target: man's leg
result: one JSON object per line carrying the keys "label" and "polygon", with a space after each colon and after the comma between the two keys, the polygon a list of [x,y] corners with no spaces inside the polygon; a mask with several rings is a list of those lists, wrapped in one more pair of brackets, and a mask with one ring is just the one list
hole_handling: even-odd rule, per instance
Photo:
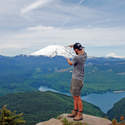
{"label": "man's leg", "polygon": [[80,96],[76,96],[72,97],[74,98],[74,110],[76,111],[83,112],[83,107],[82,100]]}
{"label": "man's leg", "polygon": [[72,113],[67,116],[69,117],[75,117],[77,115],[78,107],[78,96],[73,96],[74,104],[74,110],[72,110]]}
{"label": "man's leg", "polygon": [[78,108],[79,112],[81,112],[82,114],[83,110],[83,106],[81,97],[79,95],[78,100]]}
{"label": "man's leg", "polygon": [[82,114],[83,110],[83,106],[82,101],[80,96],[77,96],[77,100],[78,108],[78,112],[74,119],[74,120],[78,121],[83,119],[83,115]]}
{"label": "man's leg", "polygon": [[78,96],[74,96],[73,99],[74,97],[74,110],[77,111],[78,111]]}

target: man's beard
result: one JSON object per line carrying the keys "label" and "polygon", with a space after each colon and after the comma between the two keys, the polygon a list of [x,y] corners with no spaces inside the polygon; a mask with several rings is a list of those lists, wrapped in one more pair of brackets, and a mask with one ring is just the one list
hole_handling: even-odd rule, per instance
{"label": "man's beard", "polygon": [[76,53],[75,51],[76,55],[78,55],[77,51]]}

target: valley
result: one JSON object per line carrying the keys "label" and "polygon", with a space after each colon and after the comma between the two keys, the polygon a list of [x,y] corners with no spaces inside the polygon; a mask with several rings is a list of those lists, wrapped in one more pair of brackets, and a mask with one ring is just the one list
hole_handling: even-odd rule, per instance
{"label": "valley", "polygon": [[[68,65],[64,57],[60,56],[56,56],[52,58],[44,56],[36,56],[18,55],[20,56],[10,57],[0,56],[0,91],[1,95],[4,95],[8,93],[25,92],[34,90],[38,90],[41,86],[47,87],[58,91],[63,92],[69,93],[70,83],[72,75],[72,67]],[[103,93],[109,91],[124,91],[125,89],[124,82],[125,84],[125,74],[124,76],[125,68],[125,59],[115,58],[106,58],[99,57],[95,58],[88,58],[86,63],[85,66],[85,70],[84,87],[82,93],[82,95],[86,95],[92,93]]]}

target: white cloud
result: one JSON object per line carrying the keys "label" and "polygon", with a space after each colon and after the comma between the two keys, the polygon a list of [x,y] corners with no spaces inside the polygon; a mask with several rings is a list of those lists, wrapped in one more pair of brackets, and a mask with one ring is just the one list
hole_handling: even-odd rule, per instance
{"label": "white cloud", "polygon": [[80,0],[79,4],[81,4],[87,0]]}
{"label": "white cloud", "polygon": [[[125,0],[94,0],[95,2],[88,0],[85,3],[85,0],[80,0],[73,2],[70,0],[26,0],[6,0],[0,2],[0,41],[0,50],[2,49],[7,51],[9,48],[14,50],[16,48],[20,50],[20,48],[27,48],[28,50],[32,50],[37,48],[39,49],[47,45],[52,44],[59,44],[63,45],[71,43],[77,41],[81,41],[79,42],[85,41],[86,46],[94,46],[92,47],[99,46],[125,46],[125,35],[124,37],[125,29],[125,15],[124,17],[125,9]],[[125,54],[125,51],[120,52]],[[8,53],[12,53],[9,50]]]}
{"label": "white cloud", "polygon": [[36,26],[34,27],[28,27],[27,30],[32,31],[40,31],[53,30],[54,28],[55,27],[47,26]]}
{"label": "white cloud", "polygon": [[[68,29],[62,28],[53,27],[47,26],[41,26],[28,27],[25,29],[21,31],[16,33],[16,32],[10,34],[9,33],[7,38],[5,34],[5,36],[1,36],[0,44],[1,43],[0,49],[0,53],[8,53],[9,55],[13,54],[15,51],[15,54],[28,54],[38,50],[49,45],[66,45],[73,44],[74,42],[78,42],[82,43],[86,48],[93,46],[91,47],[101,47],[103,46],[108,48],[110,47],[109,51],[115,51],[111,49],[113,48],[112,47],[122,46],[121,47],[125,46],[125,37],[124,35],[125,29],[113,28],[69,28]],[[100,52],[96,52],[96,50],[94,50],[94,52],[91,50],[89,52],[91,51],[91,56],[93,56],[95,52],[97,56],[98,55],[101,55],[101,53],[106,54],[101,50]],[[118,53],[121,55],[124,51],[123,50],[123,49],[118,51]]]}
{"label": "white cloud", "polygon": [[22,9],[21,10],[21,14],[24,14],[37,8],[42,7],[48,3],[52,1],[53,0],[37,0],[37,1]]}
{"label": "white cloud", "polygon": [[50,44],[59,44],[63,45],[73,43],[71,42],[79,41],[84,42],[82,43],[87,45],[85,46],[110,46],[125,45],[125,34],[124,36],[125,29],[113,28],[79,28],[69,29],[53,27],[46,26],[48,27],[42,26],[36,26],[34,27],[29,27],[24,30],[23,30],[20,32],[12,34],[6,38],[6,36],[2,37],[1,35],[1,41],[4,41],[1,44],[0,48],[2,48],[6,46],[7,47],[5,48],[10,47],[6,45],[11,45],[10,48],[12,45],[20,47],[29,47],[33,48],[35,46],[33,45],[40,47],[46,46]]}

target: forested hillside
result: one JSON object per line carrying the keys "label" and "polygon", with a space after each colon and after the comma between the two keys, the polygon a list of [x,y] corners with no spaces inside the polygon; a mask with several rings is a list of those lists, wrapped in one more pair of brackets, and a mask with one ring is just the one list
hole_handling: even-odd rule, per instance
{"label": "forested hillside", "polygon": [[[4,96],[0,97],[0,109],[3,105],[7,105],[7,108],[11,109],[13,111],[17,110],[17,113],[24,113],[24,118],[27,122],[27,124],[25,125],[34,125],[39,122],[50,119],[50,118],[55,117],[61,114],[62,113],[66,113],[71,112],[71,111],[73,108],[73,102],[72,97],[67,96],[59,94],[58,94],[51,92],[30,92],[28,93],[21,93],[11,94]],[[83,102],[84,106],[84,113],[89,114],[96,116],[104,116],[105,114],[97,107],[89,103],[85,102]]]}
{"label": "forested hillside", "polygon": [[123,116],[125,117],[125,98],[122,99],[116,103],[114,104],[113,108],[109,110],[107,114],[110,119],[114,119],[113,118],[120,120],[120,117]]}
{"label": "forested hillside", "polygon": [[[51,58],[43,56],[33,56],[19,55],[21,56],[10,57],[0,56],[0,91],[1,95],[4,95],[8,93],[22,92],[27,91],[38,90],[40,86],[42,86],[54,89],[60,91],[65,92],[69,92],[70,82],[71,81],[72,69],[73,67],[68,65],[65,58],[60,56],[58,56]],[[84,88],[82,94],[86,94],[96,92],[101,92],[117,90],[125,90],[125,85],[124,87],[125,79],[125,59],[113,58],[103,58],[99,57],[101,58],[88,58],[85,67],[85,73]]]}

